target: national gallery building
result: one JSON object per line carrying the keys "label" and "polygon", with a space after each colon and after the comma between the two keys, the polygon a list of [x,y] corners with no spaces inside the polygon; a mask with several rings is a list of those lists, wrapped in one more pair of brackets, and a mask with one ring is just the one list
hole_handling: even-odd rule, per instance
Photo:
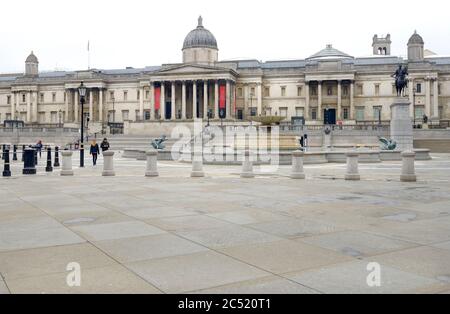
{"label": "national gallery building", "polygon": [[[373,36],[373,55],[365,57],[355,57],[328,45],[322,50],[305,59],[261,62],[256,60],[219,61],[219,48],[216,38],[204,25],[201,16],[196,28],[187,34],[182,47],[182,63],[114,70],[95,69],[76,71],[39,72],[39,60],[32,52],[25,61],[25,73],[0,74],[0,124],[7,120],[22,120],[26,125],[49,124],[78,124],[83,116],[93,126],[104,125],[108,122],[151,123],[165,121],[169,123],[187,121],[200,117],[228,121],[251,120],[252,116],[275,115],[285,117],[288,123],[293,118],[304,122],[308,125],[369,123],[390,120],[390,105],[395,101],[396,92],[392,75],[401,63],[409,68],[409,82],[407,93],[411,103],[411,118],[421,120],[425,114],[432,123],[450,120],[450,57],[439,56],[424,48],[424,41],[418,33],[413,34],[406,45],[408,60],[391,55],[391,37]],[[86,102],[82,113],[77,89],[82,81],[88,89]]]}

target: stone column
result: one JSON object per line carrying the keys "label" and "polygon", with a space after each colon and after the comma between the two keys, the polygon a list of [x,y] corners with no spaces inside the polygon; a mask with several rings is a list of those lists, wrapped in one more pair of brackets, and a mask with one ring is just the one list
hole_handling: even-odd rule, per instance
{"label": "stone column", "polygon": [[185,120],[186,120],[186,83],[184,80],[182,83],[182,119]]}
{"label": "stone column", "polygon": [[60,174],[62,176],[73,176],[74,174],[72,167],[72,158],[73,152],[71,151],[61,151],[62,159],[62,168]]}
{"label": "stone column", "polygon": [[409,113],[410,105],[408,100],[404,98],[397,98],[396,102],[391,105],[391,114],[392,116],[390,126],[390,135],[391,139],[397,142],[397,146],[398,150],[403,151],[408,151],[413,149],[413,130],[411,121]]}
{"label": "stone column", "polygon": [[34,92],[34,98],[33,102],[34,102],[33,108],[34,106],[33,111],[34,111],[33,118],[32,118],[34,122],[38,122],[38,92]]}
{"label": "stone column", "polygon": [[354,120],[355,115],[354,100],[354,81],[351,81],[350,86],[350,119],[353,120]]}
{"label": "stone column", "polygon": [[145,120],[144,119],[144,102],[145,92],[144,87],[141,87],[140,90],[140,95],[139,99],[140,103],[139,109],[139,113],[141,121]]}
{"label": "stone column", "polygon": [[433,112],[432,119],[438,121],[439,119],[439,96],[438,79],[436,78],[433,83]]}
{"label": "stone column", "polygon": [[74,123],[78,123],[79,121],[79,103],[78,90],[75,89],[74,92]]}
{"label": "stone column", "polygon": [[323,120],[322,117],[322,81],[319,81],[318,84],[318,109],[317,116],[319,121]]}
{"label": "stone column", "polygon": [[411,78],[408,83],[408,90],[410,106],[410,118],[411,118],[413,122],[415,118],[414,106],[415,108],[414,99],[414,79]]}
{"label": "stone column", "polygon": [[192,103],[193,108],[192,113],[193,111],[193,119],[196,119],[197,117],[197,82],[195,81],[193,81],[193,105]]}
{"label": "stone column", "polygon": [[93,104],[93,91],[91,88],[89,92],[90,97],[89,102],[89,117],[91,122],[94,122]]}
{"label": "stone column", "polygon": [[28,91],[27,94],[27,114],[26,112],[27,118],[27,123],[30,123],[32,120],[32,116],[31,99],[31,91]]}
{"label": "stone column", "polygon": [[307,80],[305,83],[305,95],[306,93],[304,115],[305,120],[310,119],[310,115],[309,111],[310,107],[310,92],[309,83]]}
{"label": "stone column", "polygon": [[303,163],[304,153],[301,151],[294,151],[292,154],[292,169],[291,178],[296,179],[305,179],[305,176],[303,168]]}
{"label": "stone column", "polygon": [[400,179],[403,182],[416,182],[417,178],[415,174],[415,153],[411,151],[407,151],[402,153],[402,171]]}
{"label": "stone column", "polygon": [[425,108],[426,116],[427,114],[428,118],[431,118],[431,79],[427,78],[426,79],[426,93]]}
{"label": "stone column", "polygon": [[226,82],[226,119],[231,119],[231,109],[230,92],[230,82],[228,79]]}
{"label": "stone column", "polygon": [[208,115],[208,82],[206,79],[204,82],[203,103],[203,119],[207,119]]}
{"label": "stone column", "polygon": [[262,113],[262,85],[263,84],[259,83],[257,85],[257,115],[261,115]]}
{"label": "stone column", "polygon": [[172,81],[171,84],[171,120],[175,120],[176,118],[176,88],[175,81]]}
{"label": "stone column", "polygon": [[345,180],[349,180],[356,181],[360,180],[359,170],[358,165],[358,160],[359,156],[357,152],[349,152],[346,154],[347,158],[347,169],[345,177]]}
{"label": "stone column", "polygon": [[149,98],[150,104],[150,120],[154,120],[155,118],[155,105],[154,88],[154,82],[150,82],[150,90],[149,95],[150,93],[150,100]]}
{"label": "stone column", "polygon": [[69,98],[70,94],[69,90],[65,90],[65,117],[64,122],[69,122]]}
{"label": "stone column", "polygon": [[338,120],[342,120],[342,85],[340,80],[338,80],[337,83],[337,90],[338,94],[337,107],[338,105],[337,114],[337,118]]}
{"label": "stone column", "polygon": [[103,160],[104,160],[102,176],[115,176],[114,165],[113,161],[114,153],[113,151],[107,151],[103,152]]}
{"label": "stone column", "polygon": [[17,99],[19,96],[17,92],[13,94],[15,95],[14,96],[11,102],[11,120],[14,120],[15,118],[15,108],[17,100]]}
{"label": "stone column", "polygon": [[103,96],[104,91],[101,87],[99,90],[99,117],[98,121],[101,122],[103,122],[103,111],[104,107]]}
{"label": "stone column", "polygon": [[146,152],[146,154],[147,161],[146,162],[146,171],[145,176],[148,177],[155,177],[159,176],[159,174],[157,168],[157,157],[158,153],[157,150],[153,150],[155,149]]}
{"label": "stone column", "polygon": [[215,82],[215,91],[214,108],[214,118],[217,119],[219,118],[219,83],[217,79]]}
{"label": "stone column", "polygon": [[165,105],[166,107],[165,98],[165,81],[161,82],[161,88],[160,109],[160,117],[161,119],[165,119]]}

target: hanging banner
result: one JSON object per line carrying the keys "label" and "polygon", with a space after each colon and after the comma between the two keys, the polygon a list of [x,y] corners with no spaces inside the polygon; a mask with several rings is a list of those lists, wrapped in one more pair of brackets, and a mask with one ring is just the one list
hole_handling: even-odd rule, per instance
{"label": "hanging banner", "polygon": [[219,109],[225,109],[226,105],[226,85],[220,85],[219,90]]}
{"label": "hanging banner", "polygon": [[154,95],[155,99],[155,110],[159,110],[161,106],[161,87],[155,87]]}

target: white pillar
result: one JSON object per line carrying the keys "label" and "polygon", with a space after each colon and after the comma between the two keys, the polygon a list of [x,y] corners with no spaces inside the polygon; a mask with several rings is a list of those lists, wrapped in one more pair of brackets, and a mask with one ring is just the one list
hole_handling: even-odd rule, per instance
{"label": "white pillar", "polygon": [[414,79],[411,78],[408,83],[408,90],[410,106],[410,117],[414,122],[415,117],[415,113],[414,110],[415,106],[414,101]]}
{"label": "white pillar", "polygon": [[175,120],[176,118],[176,86],[174,81],[172,81],[171,86],[171,120]]}
{"label": "white pillar", "polygon": [[104,91],[103,89],[99,89],[99,117],[98,121],[101,122],[103,122],[103,112],[104,108],[103,95]]}
{"label": "white pillar", "polygon": [[75,104],[74,109],[74,122],[77,123],[79,122],[79,101],[78,92],[76,89],[74,92],[74,100]]}
{"label": "white pillar", "polygon": [[342,85],[340,80],[339,79],[337,83],[338,97],[337,95],[338,99],[337,105],[338,107],[337,114],[337,118],[338,120],[342,120]]}
{"label": "white pillar", "polygon": [[359,156],[357,152],[349,152],[346,154],[347,158],[347,169],[345,177],[345,180],[349,180],[356,181],[360,180],[360,178],[358,166],[358,162]]}
{"label": "white pillar", "polygon": [[103,159],[104,159],[102,176],[115,176],[114,165],[113,161],[114,153],[113,151],[107,151],[103,152]]}
{"label": "white pillar", "polygon": [[291,178],[294,179],[305,179],[305,176],[303,167],[303,163],[304,153],[301,151],[294,151],[292,154],[292,169]]}
{"label": "white pillar", "polygon": [[215,90],[214,107],[214,118],[217,119],[219,118],[219,83],[217,79],[215,82]]}
{"label": "white pillar", "polygon": [[241,178],[254,178],[253,168],[253,164],[250,158],[250,153],[247,149],[244,154],[244,159],[242,165],[242,171],[240,175]]}
{"label": "white pillar", "polygon": [[165,105],[166,107],[165,98],[165,82],[161,82],[161,87],[160,110],[160,117],[161,119],[165,119]]}
{"label": "white pillar", "polygon": [[14,93],[13,95],[13,99],[11,101],[11,119],[14,120],[15,118],[15,104],[17,100],[18,94],[19,93]]}
{"label": "white pillar", "polygon": [[425,106],[426,114],[428,118],[431,118],[431,81],[430,79],[426,79],[426,95]]}
{"label": "white pillar", "polygon": [[185,120],[186,120],[186,83],[184,80],[182,83],[182,119]]}
{"label": "white pillar", "polygon": [[305,120],[310,119],[309,109],[310,107],[310,93],[309,82],[306,81],[305,84],[305,103],[304,116]]}
{"label": "white pillar", "polygon": [[206,80],[202,83],[204,83],[203,100],[203,119],[207,119],[208,115],[208,81]]}
{"label": "white pillar", "polygon": [[258,83],[257,86],[257,115],[261,115],[262,113],[262,88],[261,83]]}
{"label": "white pillar", "polygon": [[30,123],[32,120],[32,116],[31,99],[31,91],[27,92],[27,114],[26,112],[27,119],[26,117],[27,123]]}
{"label": "white pillar", "polygon": [[353,120],[355,119],[355,115],[354,100],[354,81],[351,81],[350,86],[350,119]]}
{"label": "white pillar", "polygon": [[155,118],[155,106],[154,83],[152,82],[150,82],[150,93],[149,91],[150,97],[150,120],[154,120]]}
{"label": "white pillar", "polygon": [[89,105],[89,118],[91,122],[94,122],[93,104],[93,91],[94,90],[90,89],[90,93],[89,96],[90,94]]}
{"label": "white pillar", "polygon": [[323,120],[322,109],[322,83],[320,80],[318,83],[318,109],[317,116],[319,121],[321,121]]}
{"label": "white pillar", "polygon": [[416,182],[417,178],[415,174],[415,167],[414,162],[415,164],[415,153],[413,152],[407,151],[409,152],[403,152],[402,155],[402,171],[400,179],[403,182]]}
{"label": "white pillar", "polygon": [[192,109],[193,115],[193,119],[197,119],[197,83],[195,80],[193,83],[193,111]]}
{"label": "white pillar", "polygon": [[439,95],[438,80],[437,77],[434,81],[433,86],[434,86],[433,91],[433,116],[432,116],[434,120],[439,120]]}
{"label": "white pillar", "polygon": [[226,82],[226,119],[231,119],[231,109],[230,92],[230,82],[228,79]]}
{"label": "white pillar", "polygon": [[64,122],[69,122],[69,98],[70,94],[68,90],[65,90],[65,117]]}
{"label": "white pillar", "polygon": [[158,152],[155,150],[151,150],[146,152],[147,161],[146,166],[146,171],[145,176],[148,177],[155,177],[159,176],[159,174],[157,168],[157,158]]}
{"label": "white pillar", "polygon": [[143,121],[144,119],[144,102],[145,92],[144,87],[141,87],[140,89],[139,102],[140,100],[139,107],[139,112],[140,120]]}
{"label": "white pillar", "polygon": [[62,166],[60,174],[62,176],[73,176],[74,174],[72,167],[72,158],[73,152],[71,151],[67,151],[63,150],[62,152],[61,150],[62,162]]}

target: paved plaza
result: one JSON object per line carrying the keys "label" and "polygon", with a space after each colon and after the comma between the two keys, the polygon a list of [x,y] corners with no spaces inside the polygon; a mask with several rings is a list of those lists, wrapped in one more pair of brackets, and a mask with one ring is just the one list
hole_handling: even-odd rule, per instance
{"label": "paved plaza", "polygon": [[[344,181],[346,164],[305,165],[306,180],[289,179],[290,166],[281,166],[276,173],[264,172],[252,179],[241,179],[239,166],[204,166],[206,178],[190,178],[191,165],[172,162],[158,162],[160,178],[144,178],[145,162],[125,159],[118,154],[115,158],[116,177],[101,177],[103,157],[95,168],[90,165],[83,169],[75,168],[75,177],[61,177],[58,170],[45,174],[45,160],[41,159],[37,176],[21,176],[22,163],[12,163],[12,178],[0,178],[0,293],[307,293],[450,293],[450,155],[433,155],[433,160],[416,162],[417,183],[403,183],[399,181],[401,163],[360,164],[361,182]],[[81,268],[81,286],[71,287],[67,284],[68,263],[78,263]],[[371,287],[367,284],[369,262],[380,264],[381,286]],[[78,163],[74,155],[74,166]]]}

